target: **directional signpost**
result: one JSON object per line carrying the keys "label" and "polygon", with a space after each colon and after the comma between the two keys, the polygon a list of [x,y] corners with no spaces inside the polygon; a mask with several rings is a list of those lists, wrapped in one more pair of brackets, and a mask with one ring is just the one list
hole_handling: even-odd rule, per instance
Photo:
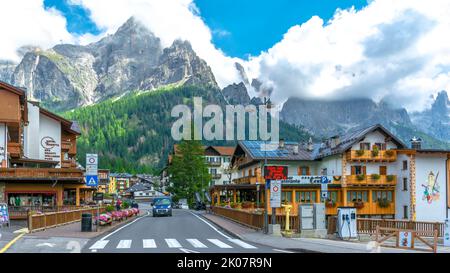
{"label": "directional signpost", "polygon": [[323,201],[325,201],[328,196],[328,183],[330,182],[328,178],[326,176],[322,176],[321,179],[321,196]]}
{"label": "directional signpost", "polygon": [[[98,155],[96,154],[86,154],[86,185],[90,187],[98,187]],[[97,218],[96,231],[98,231],[99,221],[99,206],[98,204],[97,213]]]}

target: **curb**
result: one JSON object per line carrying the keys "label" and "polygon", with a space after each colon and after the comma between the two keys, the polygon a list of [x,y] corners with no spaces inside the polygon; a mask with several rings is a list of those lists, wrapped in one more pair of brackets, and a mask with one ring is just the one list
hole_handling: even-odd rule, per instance
{"label": "curb", "polygon": [[[206,217],[202,214],[196,214],[198,215],[204,219],[212,223],[213,224],[217,227],[231,235],[238,238],[242,240],[245,240],[245,238],[243,238],[243,236],[224,227],[220,225],[213,220]],[[228,219],[221,217],[222,218],[228,221],[229,221]],[[233,222],[231,222],[234,224],[237,224]]]}

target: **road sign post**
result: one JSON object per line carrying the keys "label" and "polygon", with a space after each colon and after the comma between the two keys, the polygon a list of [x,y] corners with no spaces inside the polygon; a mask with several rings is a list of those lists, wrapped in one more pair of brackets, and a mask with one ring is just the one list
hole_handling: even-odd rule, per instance
{"label": "road sign post", "polygon": [[[86,154],[86,185],[92,187],[98,187],[98,155],[96,154]],[[100,208],[99,203],[97,206],[97,216],[96,231],[98,231],[99,222]]]}

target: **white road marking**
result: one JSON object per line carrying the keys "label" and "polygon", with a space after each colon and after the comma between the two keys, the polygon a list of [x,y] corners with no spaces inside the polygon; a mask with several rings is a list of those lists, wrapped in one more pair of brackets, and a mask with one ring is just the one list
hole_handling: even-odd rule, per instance
{"label": "white road marking", "polygon": [[207,246],[203,244],[203,243],[196,239],[186,239],[193,247],[198,248],[207,248]]}
{"label": "white road marking", "polygon": [[230,239],[228,240],[244,248],[249,249],[256,249],[256,247],[245,242],[238,239]]}
{"label": "white road marking", "polygon": [[201,253],[193,250],[192,250],[181,248],[179,249],[185,253]]}
{"label": "white road marking", "polygon": [[154,239],[144,239],[143,242],[143,248],[155,248],[157,247]]}
{"label": "white road marking", "polygon": [[226,235],[220,231],[215,227],[211,224],[197,215],[191,212],[190,213],[205,223],[218,233],[227,239],[231,239],[232,238]]}
{"label": "white road marking", "polygon": [[36,247],[45,247],[43,246],[49,247],[51,248],[55,246],[57,244],[51,243],[39,243],[41,244],[37,244]]}
{"label": "white road marking", "polygon": [[132,240],[121,240],[117,246],[118,249],[126,249],[131,247]]}
{"label": "white road marking", "polygon": [[108,244],[109,240],[101,240],[97,241],[94,245],[92,245],[89,249],[93,250],[102,249]]}
{"label": "white road marking", "polygon": [[221,241],[217,239],[206,239],[217,246],[221,248],[233,248],[230,245],[226,244]]}
{"label": "white road marking", "polygon": [[182,247],[180,243],[175,239],[165,239],[166,242],[169,248],[180,248]]}
{"label": "white road marking", "polygon": [[121,227],[105,236],[101,239],[100,239],[101,241],[106,239],[112,235],[123,229],[136,222],[144,218],[144,217],[149,215],[150,213],[151,212],[147,211],[147,214],[138,218],[127,224]]}
{"label": "white road marking", "polygon": [[286,253],[295,253],[293,252],[284,250],[276,249],[272,249],[275,251]]}

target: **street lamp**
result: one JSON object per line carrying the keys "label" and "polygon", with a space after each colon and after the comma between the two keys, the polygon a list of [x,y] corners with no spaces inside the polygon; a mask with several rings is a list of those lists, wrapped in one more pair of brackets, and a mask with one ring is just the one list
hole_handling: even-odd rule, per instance
{"label": "street lamp", "polygon": [[[268,204],[268,200],[267,187],[269,180],[266,179],[266,172],[265,174],[267,163],[267,158],[266,154],[267,148],[267,140],[265,140],[264,143],[265,144],[264,151],[264,159],[263,172],[265,183],[265,195],[264,193],[265,199],[265,203],[264,222],[265,231],[266,235],[269,231],[268,224],[268,208],[269,210]],[[271,109],[273,106],[269,98],[264,97],[264,105],[265,105],[267,109]],[[275,220],[274,215],[274,211],[275,209],[273,207],[272,212],[272,224],[274,224]]]}

